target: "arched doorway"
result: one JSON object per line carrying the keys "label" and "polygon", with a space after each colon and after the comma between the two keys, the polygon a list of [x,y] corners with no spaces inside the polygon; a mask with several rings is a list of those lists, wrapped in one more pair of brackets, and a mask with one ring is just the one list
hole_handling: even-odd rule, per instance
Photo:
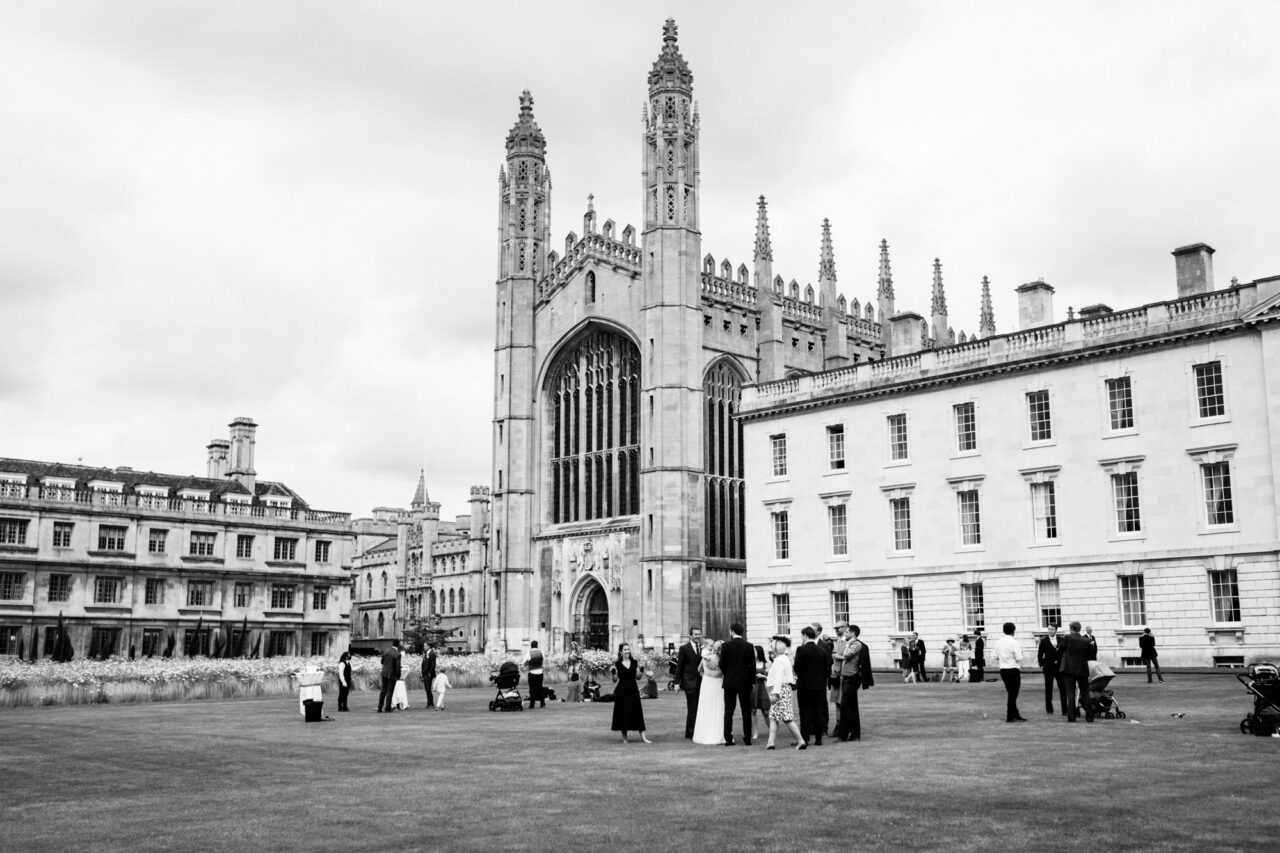
{"label": "arched doorway", "polygon": [[589,648],[609,650],[610,643],[609,628],[609,614],[607,597],[605,591],[599,584],[595,584],[585,598],[584,610],[585,636],[585,646]]}

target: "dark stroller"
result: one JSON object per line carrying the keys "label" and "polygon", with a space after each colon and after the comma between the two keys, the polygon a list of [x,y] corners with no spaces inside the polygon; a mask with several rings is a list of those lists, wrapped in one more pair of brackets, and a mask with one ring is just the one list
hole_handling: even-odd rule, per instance
{"label": "dark stroller", "polygon": [[523,711],[523,701],[518,689],[520,674],[519,667],[515,662],[507,661],[501,665],[498,671],[490,676],[491,682],[495,683],[497,691],[495,699],[489,703],[489,711]]}
{"label": "dark stroller", "polygon": [[1275,665],[1267,663],[1252,664],[1246,674],[1237,674],[1236,678],[1242,683],[1252,696],[1254,704],[1253,709],[1240,723],[1241,732],[1263,736],[1276,734],[1280,729],[1280,670]]}
{"label": "dark stroller", "polygon": [[1114,693],[1108,686],[1116,674],[1106,665],[1094,661],[1089,664],[1089,682],[1086,694],[1082,697],[1081,704],[1087,716],[1106,719],[1124,719],[1126,715],[1119,707],[1114,698]]}
{"label": "dark stroller", "polygon": [[676,679],[677,667],[677,658],[671,657],[668,662],[668,666],[669,680],[666,689],[671,692],[679,689],[680,685]]}

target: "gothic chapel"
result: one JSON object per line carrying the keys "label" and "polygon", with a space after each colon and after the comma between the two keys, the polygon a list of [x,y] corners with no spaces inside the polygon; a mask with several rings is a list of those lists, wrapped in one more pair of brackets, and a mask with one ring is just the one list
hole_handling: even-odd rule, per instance
{"label": "gothic chapel", "polygon": [[[520,648],[537,639],[544,650],[561,651],[574,641],[585,647],[615,650],[621,641],[665,648],[694,626],[714,637],[727,637],[730,622],[745,621],[742,429],[734,419],[743,385],[844,366],[885,355],[880,324],[894,313],[887,247],[882,243],[877,304],[863,308],[838,296],[829,225],[822,224],[818,291],[774,276],[765,201],[759,200],[753,264],[736,267],[703,254],[699,226],[699,111],[693,99],[693,76],[677,45],[676,22],[667,20],[660,54],[652,66],[643,118],[643,231],[599,221],[589,199],[581,235],[568,233],[561,253],[551,247],[551,181],[544,136],[534,119],[532,96],[522,93],[518,118],[506,140],[506,162],[499,175],[499,262],[495,358],[494,455],[488,648]],[[939,269],[935,269],[934,335],[953,338],[946,324]]]}

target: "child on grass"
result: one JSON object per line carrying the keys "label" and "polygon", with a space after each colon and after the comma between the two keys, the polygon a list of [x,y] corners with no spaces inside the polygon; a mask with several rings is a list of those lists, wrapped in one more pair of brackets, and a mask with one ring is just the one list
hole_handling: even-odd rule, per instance
{"label": "child on grass", "polygon": [[432,683],[432,689],[434,696],[436,710],[444,710],[445,695],[447,690],[451,689],[452,686],[445,672],[439,670]]}

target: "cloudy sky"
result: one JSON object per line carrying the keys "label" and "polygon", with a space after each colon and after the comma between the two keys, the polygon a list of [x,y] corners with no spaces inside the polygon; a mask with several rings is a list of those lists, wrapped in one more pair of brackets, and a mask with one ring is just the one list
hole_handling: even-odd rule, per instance
{"label": "cloudy sky", "polygon": [[675,15],[701,109],[703,252],[750,264],[757,195],[769,198],[776,273],[816,283],[821,219],[831,218],[840,288],[850,300],[874,298],[879,239],[890,240],[898,306],[928,312],[932,259],[941,257],[954,327],[976,328],[980,277],[992,279],[998,331],[1013,330],[1016,285],[1041,277],[1056,286],[1056,311],[1103,301],[1119,309],[1175,296],[1171,249],[1201,240],[1214,246],[1218,286],[1280,273],[1280,50],[1280,4],[1272,2],[1019,3],[808,2],[584,3],[288,2],[68,2],[5,0],[0,18],[0,456],[203,474],[206,443],[238,415],[258,420],[258,475],[288,483],[317,507],[366,514],[376,505],[407,505],[420,467],[447,517],[464,510],[469,485],[489,482],[497,175],[522,88],[532,90],[553,173],[553,239],[580,228],[588,192],[601,218],[640,225],[640,116],[665,17]]}

